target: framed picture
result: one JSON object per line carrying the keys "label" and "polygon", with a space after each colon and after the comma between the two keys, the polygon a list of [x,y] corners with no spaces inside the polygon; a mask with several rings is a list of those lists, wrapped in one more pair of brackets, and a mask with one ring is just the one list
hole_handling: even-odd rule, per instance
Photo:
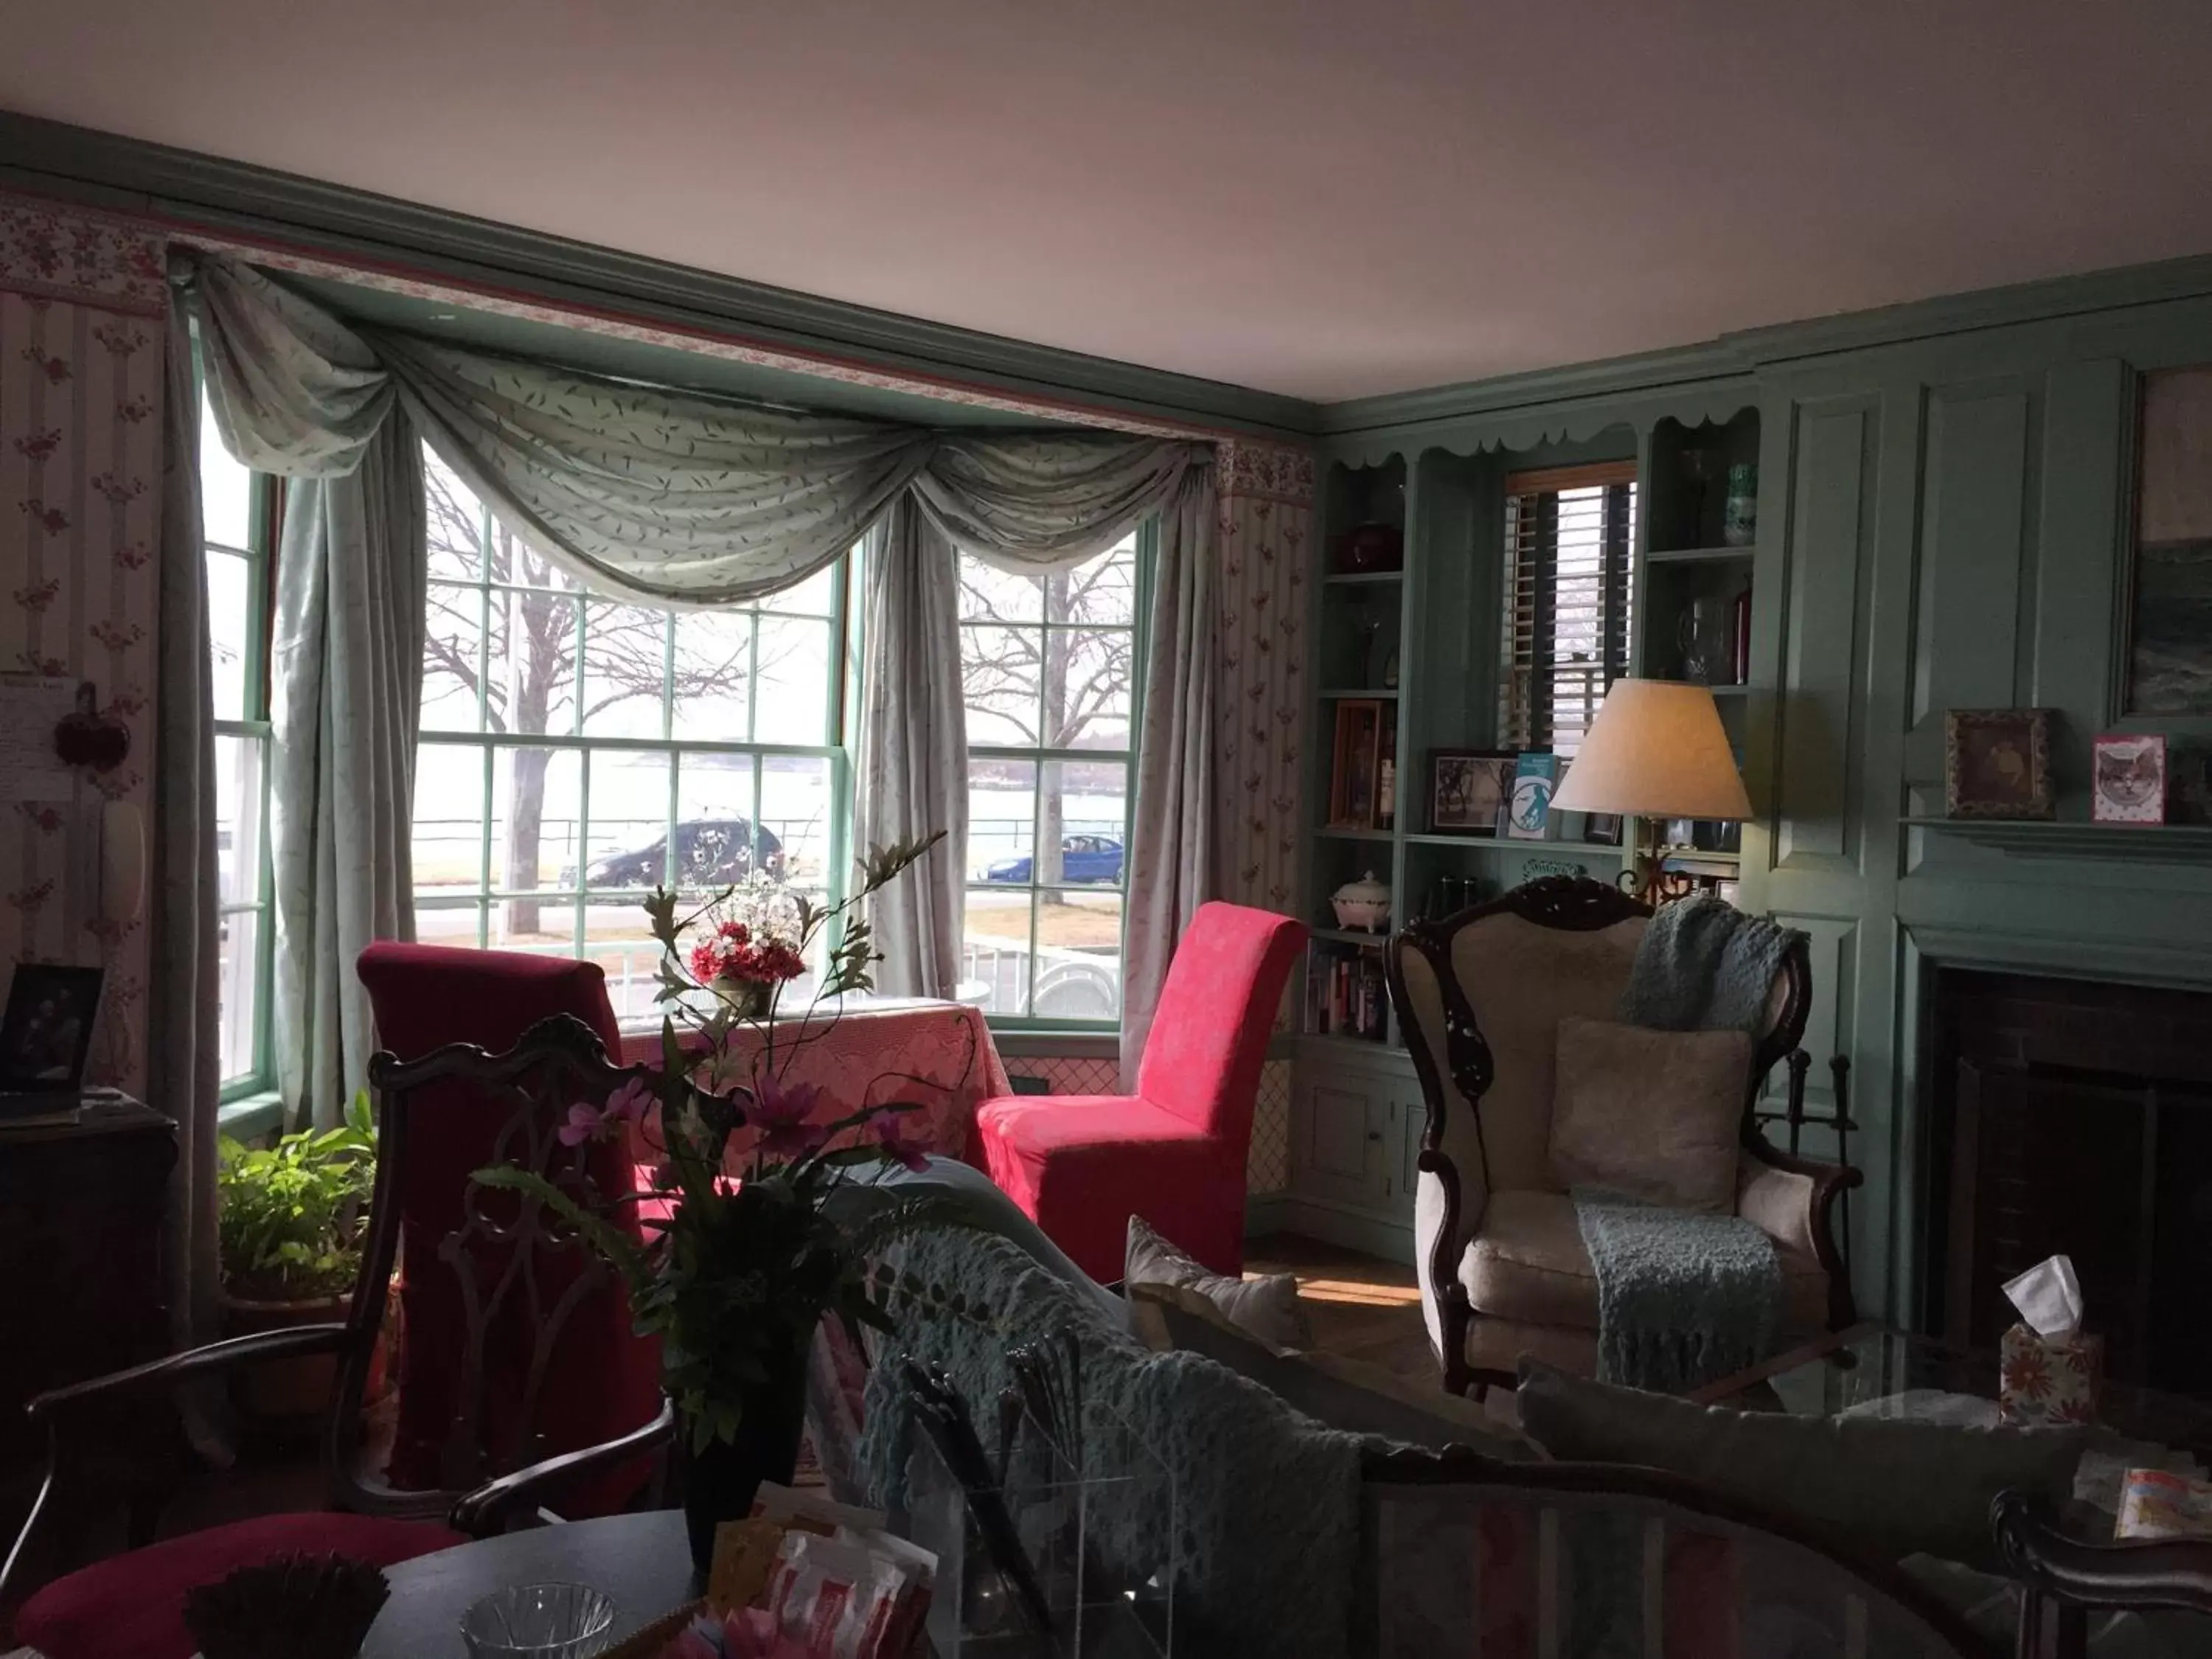
{"label": "framed picture", "polygon": [[1340,702],[1337,707],[1328,823],[1337,828],[1376,828],[1380,797],[1383,706],[1379,700],[1362,699]]}
{"label": "framed picture", "polygon": [[2151,372],[2143,375],[2138,430],[2135,549],[2131,565],[2126,708],[2135,714],[2212,714],[2212,364]]}
{"label": "framed picture", "polygon": [[1519,751],[1442,748],[1431,751],[1429,828],[1432,833],[1481,836],[1496,836],[1511,797]]}
{"label": "framed picture", "polygon": [[2047,819],[2053,816],[2049,757],[2050,711],[2046,709],[2008,709],[2001,710],[1949,710],[1946,715],[1946,811],[1952,817]]}
{"label": "framed picture", "polygon": [[1587,815],[1583,838],[1592,845],[1620,846],[1623,833],[1622,817],[1618,814],[1591,813]]}
{"label": "framed picture", "polygon": [[1526,752],[1517,758],[1510,801],[1506,834],[1513,839],[1543,840],[1548,836],[1551,800],[1557,787],[1560,768],[1559,757],[1550,753]]}
{"label": "framed picture", "polygon": [[2093,820],[2099,823],[2159,824],[2166,821],[2168,789],[2167,740],[2161,735],[2111,735],[2097,737],[2093,742]]}
{"label": "framed picture", "polygon": [[0,1014],[0,1091],[74,1091],[82,1086],[99,1005],[103,974],[101,968],[20,963],[15,968],[3,1016]]}

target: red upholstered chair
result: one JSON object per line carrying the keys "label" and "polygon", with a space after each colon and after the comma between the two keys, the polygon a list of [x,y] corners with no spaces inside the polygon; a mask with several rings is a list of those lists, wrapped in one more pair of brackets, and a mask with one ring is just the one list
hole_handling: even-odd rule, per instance
{"label": "red upholstered chair", "polygon": [[[54,1447],[47,1482],[0,1576],[0,1605],[88,1553],[95,1488],[125,1500],[130,1549],[45,1583],[15,1616],[15,1638],[51,1659],[188,1659],[197,1648],[180,1619],[188,1590],[280,1553],[329,1552],[389,1565],[496,1530],[544,1500],[574,1516],[615,1507],[640,1491],[673,1420],[659,1390],[657,1352],[633,1335],[618,1280],[532,1204],[468,1185],[477,1168],[508,1162],[614,1194],[631,1190],[631,1164],[616,1146],[563,1149],[556,1133],[573,1101],[602,1102],[633,1074],[608,1062],[601,1042],[617,1036],[599,969],[593,964],[486,952],[379,945],[361,961],[385,1042],[422,1057],[403,1063],[380,1053],[369,1068],[380,1095],[379,1166],[364,1263],[346,1322],[238,1338],[46,1395],[30,1406]],[[185,1455],[173,1399],[177,1386],[267,1359],[334,1354],[339,1364],[324,1443],[326,1490],[337,1511],[272,1515],[153,1542],[161,1507],[174,1492]],[[384,1481],[360,1469],[362,1401],[403,1238],[405,1253],[399,1440]]]}
{"label": "red upholstered chair", "polygon": [[1103,1283],[1121,1279],[1128,1218],[1139,1213],[1165,1237],[1217,1272],[1234,1274],[1242,1267],[1248,1151],[1261,1067],[1281,994],[1307,931],[1303,924],[1277,914],[1216,902],[1200,905],[1178,945],[1141,1060],[1135,1097],[1006,1097],[983,1103],[977,1121],[981,1160],[991,1176],[1085,1273]]}

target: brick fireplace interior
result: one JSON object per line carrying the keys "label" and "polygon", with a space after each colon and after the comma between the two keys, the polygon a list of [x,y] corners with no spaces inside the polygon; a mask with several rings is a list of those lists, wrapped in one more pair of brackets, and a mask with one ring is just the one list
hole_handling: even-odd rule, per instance
{"label": "brick fireplace interior", "polygon": [[1989,1349],[2015,1316],[1999,1289],[2010,1276],[2057,1252],[2070,1255],[2082,1284],[2088,1328],[2106,1337],[2109,1376],[2203,1399],[2212,1393],[2212,994],[2062,978],[1945,969],[1938,976],[1934,1015],[1935,1060],[1923,1313],[1925,1326],[1954,1342]]}

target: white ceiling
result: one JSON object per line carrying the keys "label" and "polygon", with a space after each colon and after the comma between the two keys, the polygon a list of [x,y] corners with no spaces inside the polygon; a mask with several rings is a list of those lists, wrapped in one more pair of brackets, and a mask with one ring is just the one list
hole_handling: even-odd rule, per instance
{"label": "white ceiling", "polygon": [[1989,285],[2212,251],[2212,3],[2181,0],[1538,0],[1510,8],[1469,0],[58,0],[8,5],[0,106],[234,158],[747,278],[992,332],[1324,401],[1688,343],[1734,329]]}

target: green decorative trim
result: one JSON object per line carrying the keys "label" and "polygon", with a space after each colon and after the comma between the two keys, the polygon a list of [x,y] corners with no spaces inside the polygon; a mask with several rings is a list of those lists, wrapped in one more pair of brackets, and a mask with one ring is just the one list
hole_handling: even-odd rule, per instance
{"label": "green decorative trim", "polygon": [[2047,820],[1962,819],[1923,816],[1903,818],[1905,826],[1949,835],[2016,858],[2045,860],[2090,859],[2106,861],[2204,864],[2212,860],[2212,825],[2132,825]]}
{"label": "green decorative trim", "polygon": [[219,1133],[241,1141],[251,1141],[281,1132],[284,1120],[284,1108],[281,1097],[272,1090],[240,1097],[220,1106],[216,1115]]}
{"label": "green decorative trim", "polygon": [[636,319],[730,331],[810,354],[872,363],[982,388],[1062,400],[1212,428],[1300,438],[1317,429],[1319,411],[1307,401],[994,336],[719,275],[262,167],[20,114],[0,111],[0,184],[119,212],[244,236],[561,303],[617,309]]}
{"label": "green decorative trim", "polygon": [[2212,957],[2198,944],[2087,937],[2079,932],[2032,933],[1901,923],[1899,928],[1923,963],[1940,968],[1997,969],[2064,978],[2089,979],[2196,989],[2212,988]]}
{"label": "green decorative trim", "polygon": [[993,1042],[1003,1059],[1077,1059],[1119,1060],[1120,1035],[1111,1030],[1038,1028],[1001,1029],[993,1028]]}

